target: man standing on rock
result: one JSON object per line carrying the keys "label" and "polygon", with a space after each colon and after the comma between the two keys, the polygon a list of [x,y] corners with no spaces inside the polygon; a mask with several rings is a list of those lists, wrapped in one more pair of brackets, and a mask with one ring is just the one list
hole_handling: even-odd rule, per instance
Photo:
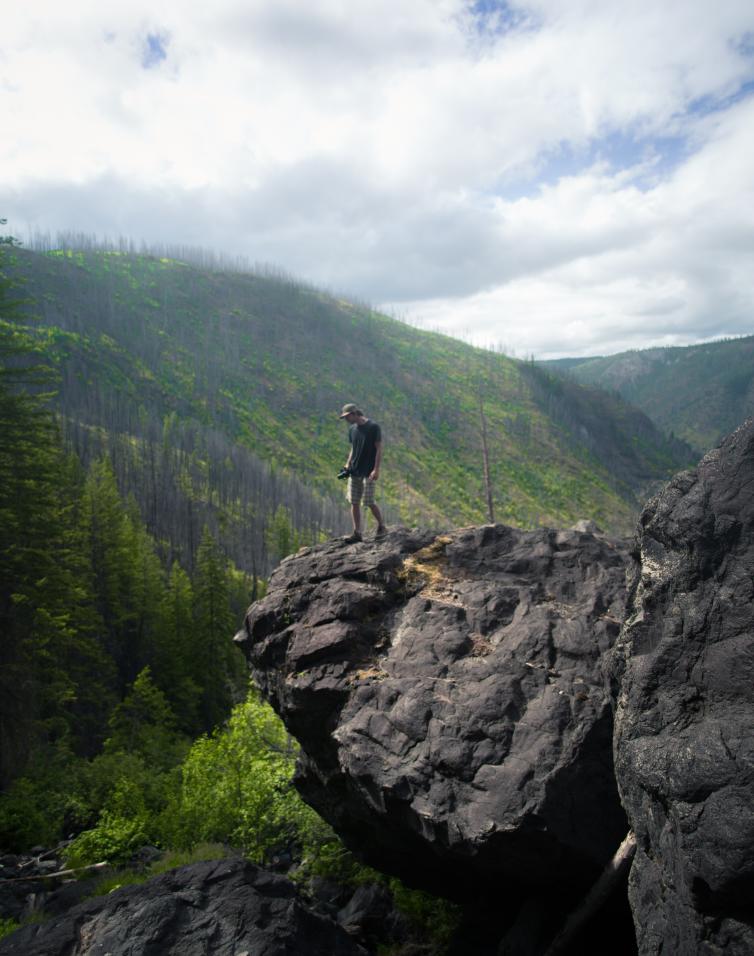
{"label": "man standing on rock", "polygon": [[361,523],[361,504],[368,506],[377,521],[376,539],[383,537],[387,530],[380,511],[374,500],[376,480],[378,481],[382,452],[382,439],[380,426],[366,417],[356,404],[348,403],[343,408],[339,417],[349,423],[349,440],[351,448],[345,468],[349,470],[348,489],[348,499],[350,503],[353,526],[353,533],[344,539],[346,543],[362,542]]}

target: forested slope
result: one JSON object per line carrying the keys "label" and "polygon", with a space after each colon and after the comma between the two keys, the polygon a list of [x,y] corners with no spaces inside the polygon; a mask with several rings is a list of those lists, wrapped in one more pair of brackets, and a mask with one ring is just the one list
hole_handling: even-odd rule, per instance
{"label": "forested slope", "polygon": [[665,438],[646,417],[615,396],[581,389],[533,366],[410,327],[368,309],[282,278],[191,265],[174,259],[90,249],[16,253],[15,275],[23,277],[33,312],[42,318],[36,341],[62,373],[59,401],[69,435],[83,457],[109,449],[122,488],[134,492],[152,532],[189,553],[204,522],[226,535],[229,552],[239,566],[266,569],[276,559],[269,546],[277,513],[278,530],[311,541],[344,527],[345,512],[334,475],[346,456],[345,430],[335,415],[345,401],[354,400],[383,425],[387,452],[381,482],[389,521],[460,524],[486,520],[481,440],[481,411],[486,422],[496,519],[519,525],[562,524],[590,516],[610,530],[630,531],[638,502],[650,486],[689,461],[688,449]]}
{"label": "forested slope", "polygon": [[[297,748],[272,710],[249,688],[245,664],[230,638],[247,605],[264,587],[231,566],[220,543],[205,526],[193,554],[191,574],[167,556],[145,529],[134,503],[119,494],[109,455],[93,459],[86,471],[65,446],[49,402],[56,380],[18,318],[21,307],[3,269],[10,240],[0,236],[0,848],[3,858],[0,938],[55,916],[84,895],[99,894],[190,861],[240,853],[260,863],[278,864],[282,852],[302,883],[326,872],[343,884],[382,878],[357,866],[331,831],[301,799],[291,784]],[[106,870],[99,879],[64,884],[59,895],[49,872],[65,865]],[[274,544],[283,554],[292,546],[290,527],[273,515]],[[422,940],[434,934],[428,918],[414,930]],[[398,885],[390,891],[396,899],[411,893]],[[23,941],[19,949],[29,953],[37,945]],[[145,871],[145,860],[163,855]],[[32,858],[15,857],[34,848]]]}
{"label": "forested slope", "polygon": [[565,371],[576,382],[616,391],[628,401],[645,411],[661,428],[682,438],[702,454],[754,413],[754,335],[695,346],[648,349],[586,359],[572,359],[542,364],[557,371]]}

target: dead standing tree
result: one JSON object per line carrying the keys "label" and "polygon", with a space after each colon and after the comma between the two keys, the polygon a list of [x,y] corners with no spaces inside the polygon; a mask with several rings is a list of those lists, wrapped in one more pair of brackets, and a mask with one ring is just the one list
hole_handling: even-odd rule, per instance
{"label": "dead standing tree", "polygon": [[487,511],[489,522],[494,524],[494,512],[491,479],[490,477],[489,456],[487,438],[486,419],[484,414],[483,399],[480,391],[479,400],[480,430],[481,434],[483,457],[483,469],[486,493]]}

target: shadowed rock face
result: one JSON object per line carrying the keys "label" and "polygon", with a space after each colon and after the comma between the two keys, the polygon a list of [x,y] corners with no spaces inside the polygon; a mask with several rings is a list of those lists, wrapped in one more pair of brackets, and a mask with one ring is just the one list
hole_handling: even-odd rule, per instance
{"label": "shadowed rock face", "polygon": [[240,956],[244,953],[256,956],[366,956],[365,950],[351,941],[347,933],[335,922],[312,912],[300,899],[290,881],[241,860],[226,860],[218,862],[198,863],[168,872],[142,885],[130,886],[72,908],[66,915],[52,922],[27,926],[0,941],[0,956],[60,956],[74,953],[78,956],[132,956],[149,953],[179,956]]}
{"label": "shadowed rock face", "polygon": [[616,768],[624,804],[639,844],[628,887],[641,953],[754,953],[754,639],[754,422],[749,421],[703,459],[696,470],[678,475],[642,512],[628,618],[614,655],[615,679],[619,689],[615,738]]}
{"label": "shadowed rock face", "polygon": [[521,531],[502,526],[487,526],[438,536],[398,529],[380,543],[349,546],[334,541],[286,560],[273,575],[267,597],[252,607],[240,636],[256,679],[304,749],[297,783],[306,798],[369,863],[430,889],[471,894],[497,886],[525,888],[585,881],[614,852],[628,828],[615,787],[611,753],[612,716],[602,668],[603,656],[617,637],[624,610],[626,551],[621,543],[588,532]]}

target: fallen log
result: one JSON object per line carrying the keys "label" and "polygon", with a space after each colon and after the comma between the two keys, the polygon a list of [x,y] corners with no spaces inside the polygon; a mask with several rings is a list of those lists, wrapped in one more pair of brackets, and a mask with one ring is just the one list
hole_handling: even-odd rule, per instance
{"label": "fallen log", "polygon": [[633,831],[629,831],[613,857],[580,905],[574,910],[543,956],[560,956],[566,949],[575,934],[601,907],[620,880],[624,877],[633,858],[636,847],[636,839]]}
{"label": "fallen log", "polygon": [[62,870],[51,873],[36,874],[28,876],[16,877],[0,880],[0,884],[23,881],[26,882],[31,882],[42,879],[48,879],[71,875],[75,875],[83,871],[102,869],[111,865],[106,861],[95,864]]}

